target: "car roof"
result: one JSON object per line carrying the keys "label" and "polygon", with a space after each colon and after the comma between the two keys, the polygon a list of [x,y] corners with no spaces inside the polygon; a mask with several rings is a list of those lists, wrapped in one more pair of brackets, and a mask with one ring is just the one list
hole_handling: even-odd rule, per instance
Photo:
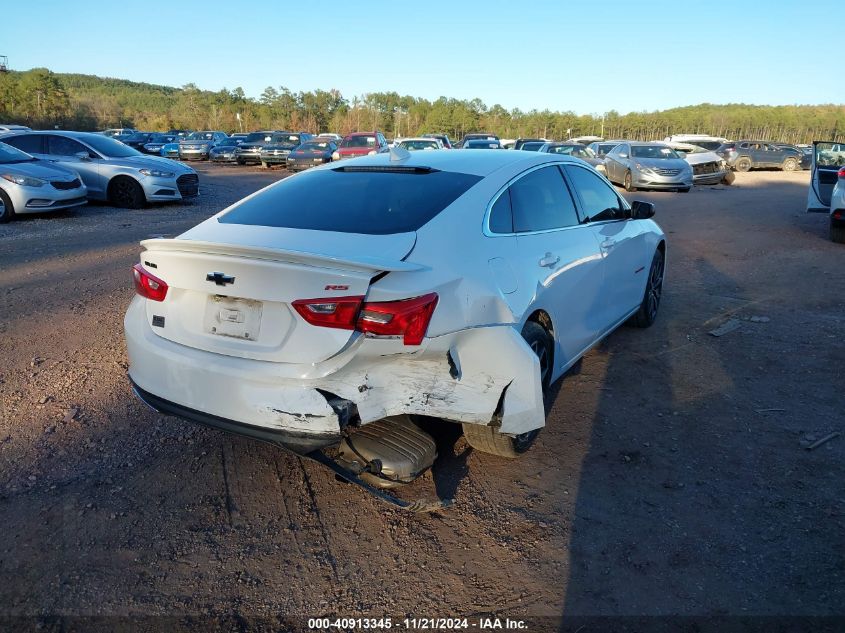
{"label": "car roof", "polygon": [[342,166],[365,166],[426,167],[437,170],[486,176],[504,167],[519,166],[526,168],[552,162],[565,162],[582,165],[583,161],[577,158],[561,155],[530,152],[498,151],[457,151],[444,149],[421,152],[408,152],[411,156],[395,161],[390,160],[394,152],[371,155],[355,159],[349,163],[341,163]]}
{"label": "car roof", "polygon": [[436,142],[438,139],[435,137],[407,137],[402,139],[398,142],[413,141],[417,141]]}
{"label": "car roof", "polygon": [[98,132],[83,132],[63,130],[16,130],[9,133],[8,137],[30,134],[42,135],[51,134],[64,136],[81,140],[85,140],[92,137],[103,138],[102,134]]}

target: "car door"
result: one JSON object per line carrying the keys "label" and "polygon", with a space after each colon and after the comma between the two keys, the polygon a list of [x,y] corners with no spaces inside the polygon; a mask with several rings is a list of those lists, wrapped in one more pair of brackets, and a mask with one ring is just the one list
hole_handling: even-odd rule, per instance
{"label": "car door", "polygon": [[101,157],[92,150],[75,139],[49,133],[46,137],[48,160],[59,164],[75,171],[79,174],[88,189],[89,197],[101,199],[105,197],[105,193],[100,172],[100,165]]}
{"label": "car door", "polygon": [[552,319],[555,342],[555,376],[572,363],[597,339],[602,324],[596,310],[600,306],[603,275],[602,257],[591,228],[581,224],[576,205],[556,163],[529,170],[521,175],[498,195],[491,207],[488,227],[492,234],[516,234],[514,261],[510,263],[518,278],[515,291],[504,296],[515,313],[525,319],[537,309],[545,310]]}
{"label": "car door", "polygon": [[572,163],[565,166],[564,171],[579,204],[579,210],[586,227],[593,232],[604,261],[604,276],[601,308],[602,334],[616,326],[642,302],[648,268],[653,254],[648,252],[646,247],[647,233],[641,221],[632,220],[626,204],[607,181],[590,168]]}
{"label": "car door", "polygon": [[845,166],[845,146],[832,141],[813,141],[813,148],[811,170],[811,180],[808,193],[807,212],[829,212],[833,190],[837,183],[839,169]]}
{"label": "car door", "polygon": [[617,182],[617,178],[616,175],[618,167],[618,152],[621,151],[622,146],[618,146],[610,151],[605,155],[605,168],[608,180],[612,182]]}

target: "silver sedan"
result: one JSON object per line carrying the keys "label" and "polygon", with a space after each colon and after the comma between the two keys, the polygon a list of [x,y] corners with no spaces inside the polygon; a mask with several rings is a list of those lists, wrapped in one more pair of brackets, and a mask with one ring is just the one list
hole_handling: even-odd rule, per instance
{"label": "silver sedan", "polygon": [[7,144],[0,142],[0,223],[9,222],[16,214],[33,213],[63,209],[87,204],[86,190],[77,173],[66,168],[39,160]]}
{"label": "silver sedan", "polygon": [[150,202],[183,200],[198,195],[198,176],[192,168],[172,160],[143,154],[120,142],[99,134],[63,131],[31,131],[10,133],[2,136],[0,140],[40,159],[54,163],[77,172],[86,186],[89,199],[107,200],[116,206],[124,208],[139,208]]}
{"label": "silver sedan", "polygon": [[640,189],[651,189],[674,190],[687,193],[693,185],[693,171],[691,166],[669,146],[661,143],[622,142],[605,155],[606,176],[611,182],[622,185],[628,192]]}

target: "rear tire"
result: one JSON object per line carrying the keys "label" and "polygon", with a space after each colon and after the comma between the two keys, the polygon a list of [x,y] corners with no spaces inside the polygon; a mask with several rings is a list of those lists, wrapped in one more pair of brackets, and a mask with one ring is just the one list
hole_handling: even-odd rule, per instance
{"label": "rear tire", "polygon": [[655,322],[662,294],[662,290],[665,262],[665,258],[663,252],[659,249],[655,251],[649,273],[644,296],[640,307],[636,314],[631,318],[631,323],[637,327],[642,328],[648,328]]}
{"label": "rear tire", "polygon": [[782,171],[795,171],[798,166],[798,162],[793,158],[788,158],[783,161],[782,167]]}
{"label": "rear tire", "polygon": [[637,190],[633,187],[632,180],[632,175],[630,171],[627,171],[624,177],[623,188],[628,192],[633,192]]}
{"label": "rear tire", "polygon": [[15,214],[13,205],[9,197],[4,191],[0,190],[0,224],[9,222],[14,218]]}
{"label": "rear tire", "polygon": [[138,182],[131,178],[126,176],[119,176],[112,179],[108,187],[108,200],[115,206],[120,208],[139,209],[144,206],[146,199],[142,188]]}
{"label": "rear tire", "polygon": [[[497,427],[488,425],[468,424],[462,424],[464,438],[472,448],[483,452],[511,459],[518,457],[529,449],[536,439],[542,429],[536,429],[513,437],[499,433]],[[522,336],[528,344],[537,355],[540,362],[541,378],[541,386],[544,400],[548,393],[553,366],[553,341],[548,332],[537,322],[529,321],[523,329]]]}
{"label": "rear tire", "polygon": [[735,166],[736,171],[742,172],[746,172],[750,171],[752,164],[750,159],[746,157],[742,157],[737,160]]}
{"label": "rear tire", "polygon": [[839,243],[845,243],[845,224],[839,223],[835,223],[831,219],[830,228],[830,238],[832,242]]}

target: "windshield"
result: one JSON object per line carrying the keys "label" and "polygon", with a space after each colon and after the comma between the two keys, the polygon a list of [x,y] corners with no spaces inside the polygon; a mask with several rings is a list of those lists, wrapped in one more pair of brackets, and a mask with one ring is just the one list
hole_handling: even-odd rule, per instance
{"label": "windshield", "polygon": [[129,141],[146,141],[152,135],[149,133],[135,133],[125,140]]}
{"label": "windshield", "polygon": [[112,138],[94,134],[86,134],[78,139],[86,143],[102,155],[108,158],[122,158],[142,155],[140,152]]}
{"label": "windshield", "polygon": [[375,136],[350,136],[343,139],[340,146],[342,148],[375,147],[376,140]]}
{"label": "windshield", "polygon": [[155,134],[151,134],[148,141],[150,143],[168,143],[174,140],[174,135]]}
{"label": "windshield", "polygon": [[324,152],[329,149],[329,142],[306,142],[301,145],[299,149],[305,151],[313,151]]}
{"label": "windshield", "polygon": [[379,235],[401,233],[417,230],[433,218],[482,178],[478,176],[444,171],[421,172],[404,170],[372,170],[339,168],[309,172],[296,177],[283,180],[253,197],[249,198],[218,218],[218,222],[223,223]]}
{"label": "windshield", "polygon": [[282,135],[274,135],[271,142],[274,144],[279,145],[283,147],[291,148],[296,146],[300,144],[300,139],[299,135],[280,134]]}
{"label": "windshield", "polygon": [[272,133],[259,132],[255,132],[249,134],[244,140],[244,142],[249,143],[269,143],[272,139],[273,136]]}
{"label": "windshield", "polygon": [[214,140],[214,132],[194,132],[188,136],[186,140]]}
{"label": "windshield", "polygon": [[439,147],[438,143],[433,140],[428,141],[426,140],[407,140],[401,142],[400,146],[410,151],[438,149]]}
{"label": "windshield", "polygon": [[4,143],[0,142],[0,164],[6,164],[26,162],[35,160],[32,156],[13,147]]}
{"label": "windshield", "polygon": [[631,156],[638,158],[667,159],[680,159],[679,155],[669,147],[663,146],[631,145]]}

